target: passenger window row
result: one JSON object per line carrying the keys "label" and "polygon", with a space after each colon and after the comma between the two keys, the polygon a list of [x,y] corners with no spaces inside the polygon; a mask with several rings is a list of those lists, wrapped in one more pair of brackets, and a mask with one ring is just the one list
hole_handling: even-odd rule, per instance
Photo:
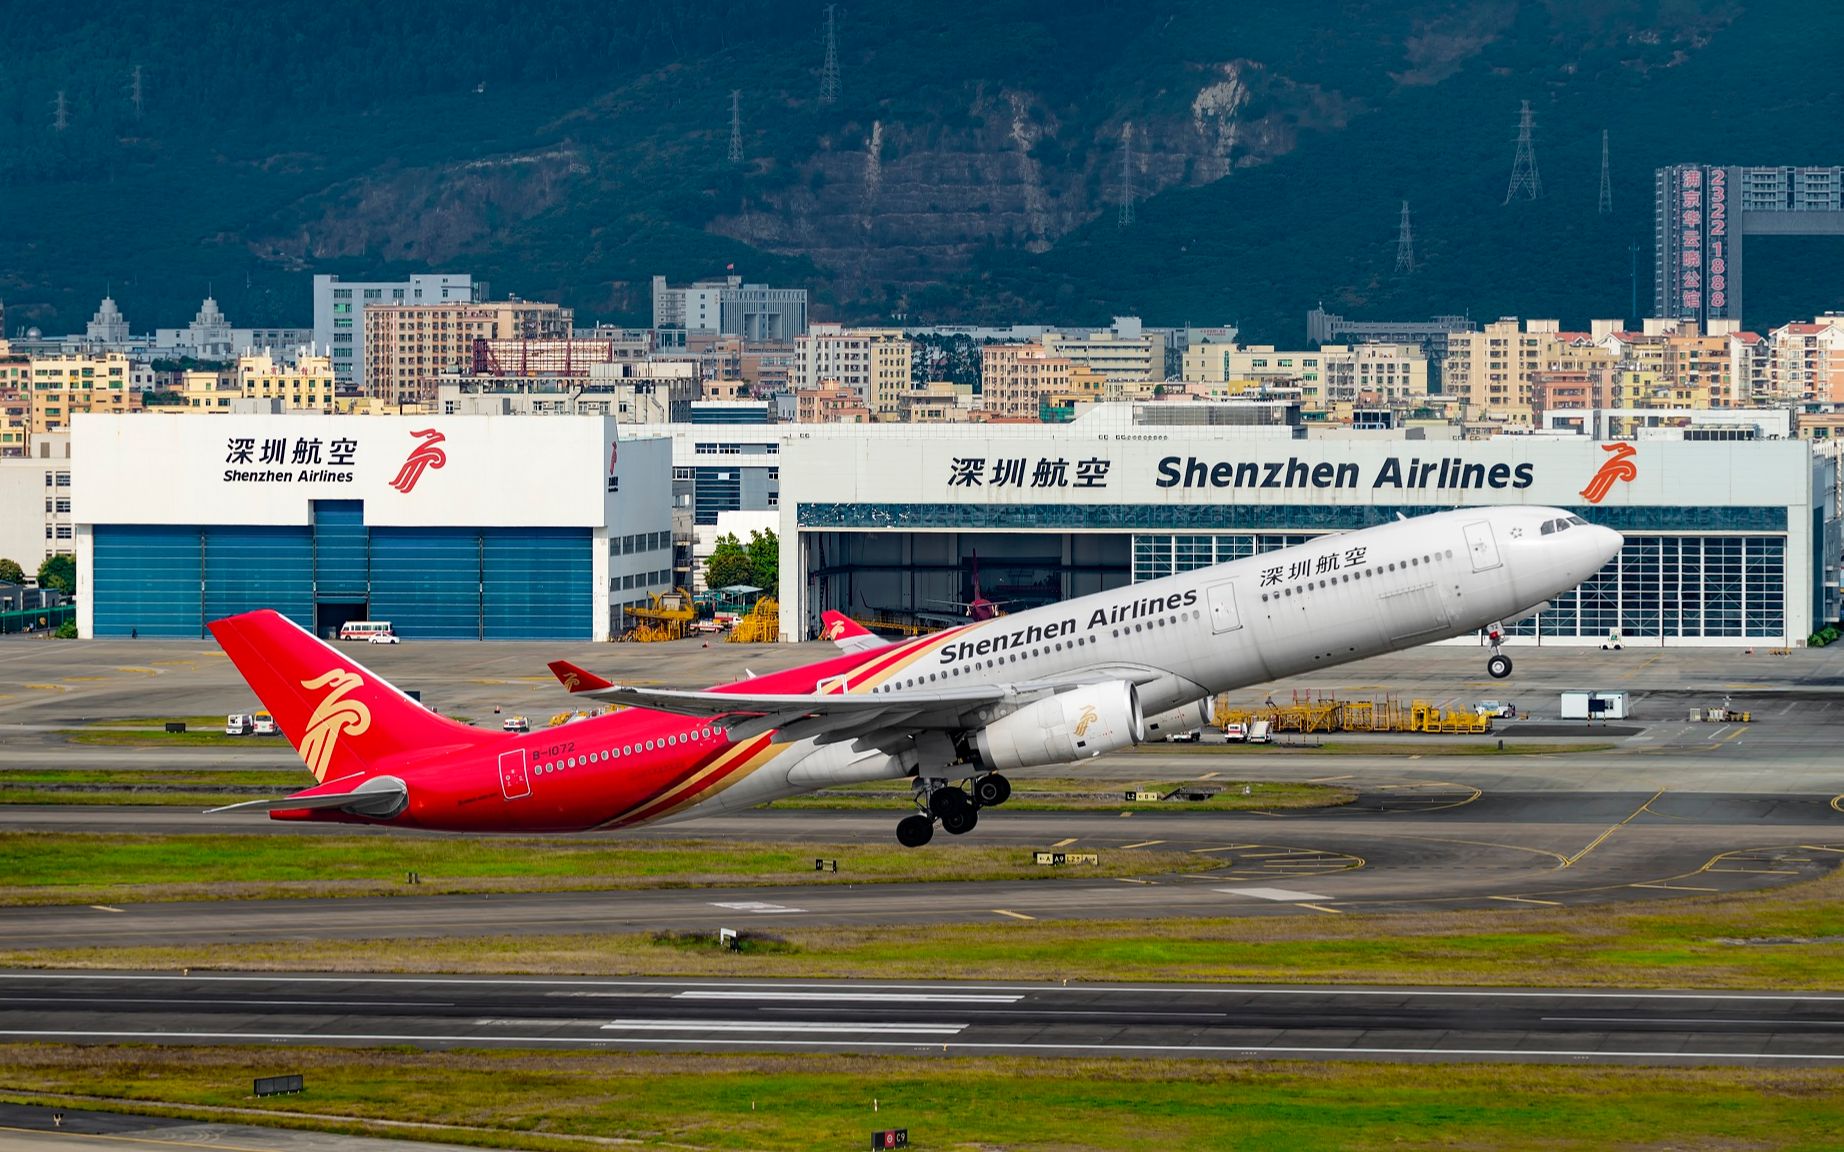
{"label": "passenger window row", "polygon": [[1410,558],[1405,561],[1376,565],[1354,572],[1335,573],[1328,578],[1306,582],[1261,595],[1262,602],[1300,595],[1305,595],[1315,589],[1324,589],[1334,585],[1361,580],[1381,573],[1407,569],[1425,564],[1430,565],[1439,560],[1451,560],[1455,554],[1450,550]]}
{"label": "passenger window row", "polygon": [[695,741],[707,741],[722,738],[722,728],[707,727],[700,729],[694,729],[687,733],[674,734],[659,738],[545,762],[536,767],[537,774],[547,774],[571,768],[614,760],[633,755],[691,743]]}

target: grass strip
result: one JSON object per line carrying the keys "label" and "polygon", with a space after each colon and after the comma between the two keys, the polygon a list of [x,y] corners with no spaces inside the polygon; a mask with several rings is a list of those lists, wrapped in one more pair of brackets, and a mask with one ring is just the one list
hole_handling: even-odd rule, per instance
{"label": "grass strip", "polygon": [[681,976],[833,977],[1273,983],[1814,990],[1844,988],[1844,939],[1837,910],[1844,897],[1844,873],[1806,883],[1754,893],[1563,909],[1516,908],[1407,914],[1114,921],[1066,920],[933,925],[925,931],[893,933],[886,927],[828,928],[777,923],[775,947],[740,956],[684,937],[641,934],[528,936],[420,940],[300,941],[216,945],[42,950],[0,949],[0,965],[48,968],[302,970]]}
{"label": "grass strip", "polygon": [[[1396,1146],[1499,1149],[1710,1148],[1833,1148],[1844,1116],[1844,1073],[1837,1070],[1667,1069],[1538,1065],[1444,1065],[1436,1076],[1413,1064],[1308,1063],[830,1055],[732,1055],[107,1046],[75,1047],[0,1045],[0,1094],[32,1102],[67,1093],[143,1103],[151,1110],[208,1120],[234,1119],[285,1127],[404,1136],[403,1124],[440,1125],[418,1134],[443,1141],[548,1151],[613,1140],[696,1149],[800,1150],[862,1146],[871,1130],[907,1126],[913,1147],[960,1150],[1000,1148],[1048,1152],[1286,1149],[1296,1152]],[[250,1079],[283,1068],[305,1076],[305,1094],[259,1100],[249,1096]]]}
{"label": "grass strip", "polygon": [[1400,742],[1394,739],[1379,739],[1372,741],[1319,741],[1314,735],[1282,734],[1269,744],[1214,743],[1143,744],[1135,747],[1130,754],[1209,756],[1232,755],[1292,755],[1394,757],[1485,757],[1554,755],[1601,752],[1614,749],[1616,745],[1610,742],[1548,743],[1473,742],[1461,743],[1426,741]]}
{"label": "grass strip", "polygon": [[[126,835],[95,833],[0,832],[0,874],[7,878],[0,905],[186,900],[706,887],[719,886],[1036,879],[1069,874],[1088,879],[1209,869],[1220,862],[1181,852],[1105,852],[1100,866],[1057,872],[1034,863],[1028,849],[947,842],[920,853],[894,844],[786,844],[692,840],[614,842],[560,837],[462,838],[358,836],[273,837],[229,834]],[[817,858],[838,860],[838,872],[815,872]],[[420,877],[415,887],[405,882],[411,871]]]}
{"label": "grass strip", "polygon": [[120,717],[99,719],[89,722],[92,728],[147,728],[162,730],[166,723],[174,721],[184,722],[190,729],[213,729],[222,732],[229,714],[219,715],[172,717]]}
{"label": "grass strip", "polygon": [[[1165,812],[1292,810],[1349,805],[1356,797],[1355,790],[1307,783],[1212,780],[1207,783],[1221,789],[1203,800],[1125,801],[1126,791],[1146,791],[1165,795],[1180,787],[1182,782],[1168,780],[1148,783],[1120,782],[1094,779],[1014,778],[1012,797],[1005,802],[1004,811],[1129,810],[1154,814]],[[872,782],[789,798],[765,806],[774,808],[848,810],[890,808],[907,800],[912,793],[906,784],[898,789],[888,782]]]}

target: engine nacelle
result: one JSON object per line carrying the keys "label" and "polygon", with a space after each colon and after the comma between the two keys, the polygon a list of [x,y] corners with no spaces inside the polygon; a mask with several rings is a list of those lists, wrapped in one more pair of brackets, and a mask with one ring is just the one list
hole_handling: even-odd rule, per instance
{"label": "engine nacelle", "polygon": [[1039,701],[992,722],[979,731],[974,741],[981,761],[993,771],[1076,762],[1139,743],[1144,737],[1143,721],[1134,687],[1127,681],[1108,681],[1064,692]]}
{"label": "engine nacelle", "polygon": [[1143,723],[1143,738],[1148,741],[1162,740],[1170,736],[1196,731],[1209,725],[1212,719],[1209,699],[1205,698],[1146,718]]}

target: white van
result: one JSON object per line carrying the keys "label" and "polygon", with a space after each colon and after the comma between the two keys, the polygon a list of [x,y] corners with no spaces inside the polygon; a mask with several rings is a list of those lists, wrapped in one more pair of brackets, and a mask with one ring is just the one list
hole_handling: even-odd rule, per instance
{"label": "white van", "polygon": [[275,735],[277,730],[273,716],[266,712],[259,712],[252,715],[253,735]]}
{"label": "white van", "polygon": [[232,714],[227,717],[225,732],[227,735],[240,736],[251,734],[255,729],[255,722],[252,714]]}

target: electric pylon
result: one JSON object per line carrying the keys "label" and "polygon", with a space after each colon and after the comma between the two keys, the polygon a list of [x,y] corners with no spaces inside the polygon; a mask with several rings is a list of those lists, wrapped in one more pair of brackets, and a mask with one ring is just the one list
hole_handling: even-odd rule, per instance
{"label": "electric pylon", "polygon": [[1414,268],[1414,259],[1412,230],[1409,203],[1404,199],[1401,207],[1395,271],[1401,274],[1413,273]]}
{"label": "electric pylon", "polygon": [[1117,226],[1122,228],[1130,226],[1135,223],[1135,213],[1133,179],[1132,126],[1131,122],[1127,122],[1122,128],[1123,170],[1121,197],[1118,211]]}
{"label": "electric pylon", "polygon": [[740,90],[732,90],[731,98],[730,132],[728,150],[728,161],[733,164],[742,164],[744,157],[740,118]]}
{"label": "electric pylon", "polygon": [[1522,191],[1528,199],[1535,200],[1541,197],[1541,186],[1532,143],[1533,114],[1528,100],[1522,101],[1516,155],[1504,204],[1508,204]]}
{"label": "electric pylon", "polygon": [[1612,208],[1609,156],[1608,131],[1603,128],[1601,144],[1601,163],[1598,211],[1601,215],[1611,214]]}
{"label": "electric pylon", "polygon": [[825,53],[821,79],[820,102],[824,104],[834,103],[839,99],[841,83],[837,49],[837,34],[835,14],[835,5],[827,5],[826,13]]}

